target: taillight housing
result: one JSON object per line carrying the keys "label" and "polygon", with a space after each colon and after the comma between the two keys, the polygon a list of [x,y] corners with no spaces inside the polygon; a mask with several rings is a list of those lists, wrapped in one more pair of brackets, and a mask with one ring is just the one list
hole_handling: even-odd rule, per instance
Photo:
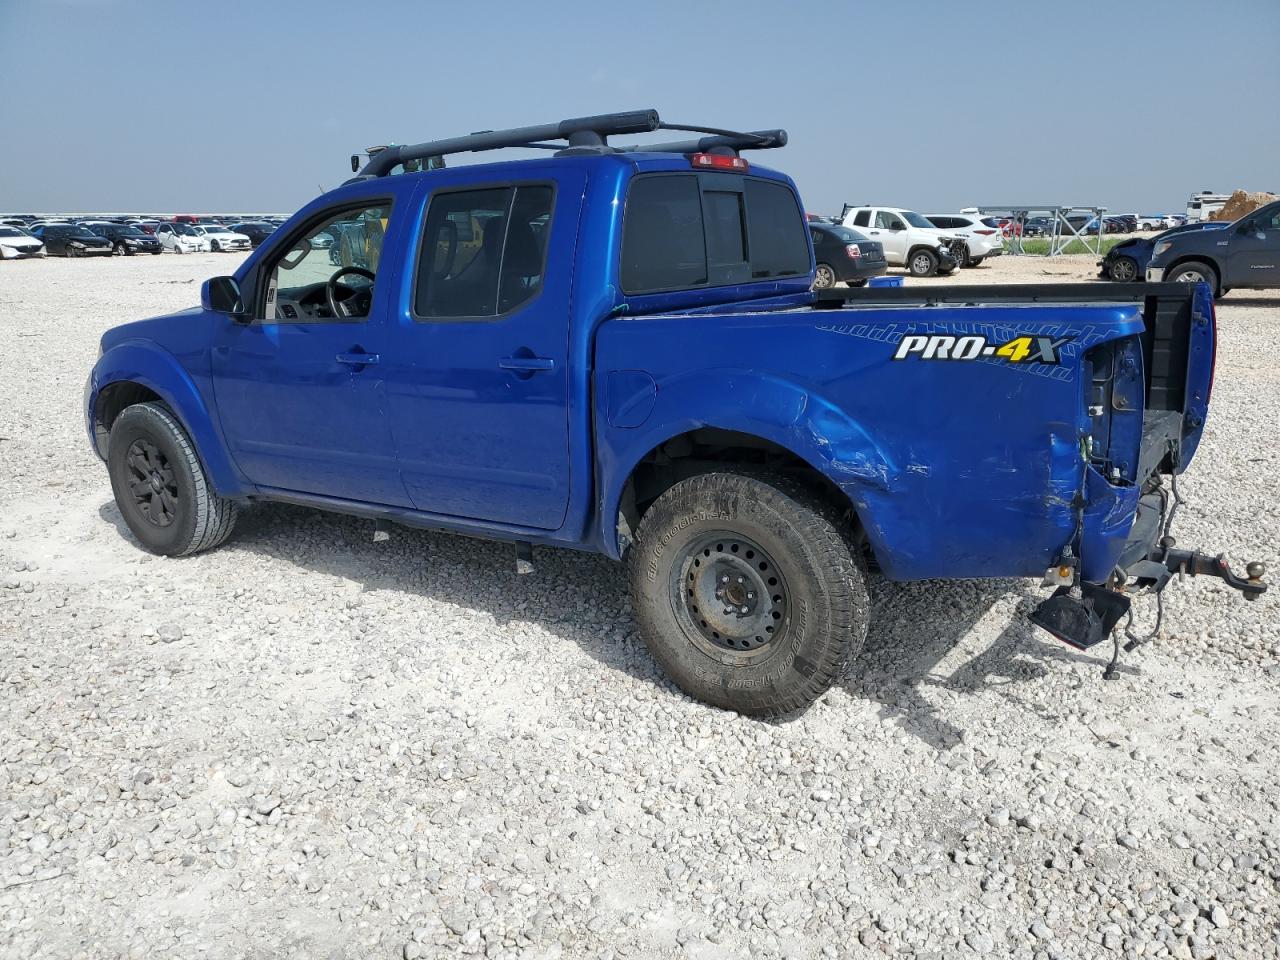
{"label": "taillight housing", "polygon": [[723,170],[739,172],[746,172],[749,168],[748,162],[743,158],[739,156],[721,154],[693,153],[690,157],[691,164],[694,168],[716,170]]}
{"label": "taillight housing", "polygon": [[846,252],[848,256],[853,259],[857,259],[861,258],[862,254],[860,247],[857,243],[851,243],[846,245]]}

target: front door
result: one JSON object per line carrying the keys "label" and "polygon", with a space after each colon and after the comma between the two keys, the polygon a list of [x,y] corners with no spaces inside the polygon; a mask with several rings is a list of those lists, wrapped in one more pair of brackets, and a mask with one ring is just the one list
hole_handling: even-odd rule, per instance
{"label": "front door", "polygon": [[395,323],[395,344],[382,368],[403,480],[415,507],[436,514],[553,530],[564,522],[569,495],[568,374],[569,306],[573,259],[585,178],[578,172],[557,170],[536,181],[452,188],[443,174],[429,197],[417,255],[417,271]]}
{"label": "front door", "polygon": [[887,261],[896,265],[906,264],[907,248],[907,232],[905,222],[894,212],[882,210],[875,210],[869,237],[882,243]]}
{"label": "front door", "polygon": [[1224,286],[1280,288],[1280,205],[1257,211],[1237,233],[1234,227],[1229,242],[1229,263]]}
{"label": "front door", "polygon": [[385,413],[385,394],[379,372],[386,345],[387,283],[377,283],[382,247],[391,214],[391,200],[377,199],[326,211],[311,219],[274,258],[260,267],[250,323],[227,322],[215,342],[212,361],[218,415],[232,456],[247,478],[258,486],[377,504],[408,506]]}

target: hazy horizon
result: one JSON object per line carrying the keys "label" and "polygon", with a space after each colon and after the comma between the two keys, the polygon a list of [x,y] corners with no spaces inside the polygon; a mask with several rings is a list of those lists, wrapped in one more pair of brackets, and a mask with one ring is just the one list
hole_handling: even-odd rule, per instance
{"label": "hazy horizon", "polygon": [[[1100,204],[1115,212],[1181,212],[1191,192],[1278,189],[1280,1],[1242,0],[1215,9],[1211,31],[1190,32],[1186,24],[1203,24],[1203,6],[1186,0],[1118,5],[1083,1],[1051,6],[1013,2],[914,5],[912,15],[880,3],[822,3],[797,16],[790,7],[747,0],[729,6],[679,5],[665,0],[626,10],[574,1],[541,8],[515,4],[441,9],[397,0],[359,8],[327,1],[166,5],[127,0],[0,0],[0,58],[9,66],[0,122],[7,146],[0,168],[0,212],[289,212],[350,176],[347,157],[374,143],[415,141],[617,110],[657,108],[665,121],[751,129],[785,126],[791,145],[750,158],[793,175],[811,212],[833,213],[846,201],[882,203],[933,212],[1000,203]],[[512,152],[451,158],[454,165],[519,155]]]}

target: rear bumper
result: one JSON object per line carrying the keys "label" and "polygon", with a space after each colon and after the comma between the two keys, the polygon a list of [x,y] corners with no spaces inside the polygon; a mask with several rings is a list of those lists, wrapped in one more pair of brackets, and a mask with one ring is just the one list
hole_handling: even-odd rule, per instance
{"label": "rear bumper", "polygon": [[885,259],[871,259],[866,257],[858,259],[848,259],[841,265],[836,268],[838,279],[844,281],[862,280],[882,275],[887,271],[888,265]]}

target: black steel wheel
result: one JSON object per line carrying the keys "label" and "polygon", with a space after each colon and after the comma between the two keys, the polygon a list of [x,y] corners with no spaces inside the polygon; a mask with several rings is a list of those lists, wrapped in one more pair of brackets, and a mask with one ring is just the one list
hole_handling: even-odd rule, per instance
{"label": "black steel wheel", "polygon": [[777,716],[808,707],[842,675],[865,639],[870,603],[862,567],[835,506],[790,477],[719,471],[682,480],[660,496],[643,515],[629,557],[632,604],[647,647],[661,667],[682,690],[701,701],[750,716]]}
{"label": "black steel wheel", "polygon": [[754,656],[766,655],[771,644],[782,639],[789,624],[787,586],[780,567],[763,548],[749,539],[729,531],[714,531],[685,544],[672,567],[670,593],[675,614],[686,628],[686,634],[710,656],[717,657],[725,650]]}
{"label": "black steel wheel", "polygon": [[217,546],[231,534],[237,515],[236,503],[217,495],[208,480],[194,448],[184,428],[166,408],[156,403],[142,403],[125,408],[112,424],[107,454],[108,471],[117,505],[127,526],[146,550],[163,555],[180,556]]}

